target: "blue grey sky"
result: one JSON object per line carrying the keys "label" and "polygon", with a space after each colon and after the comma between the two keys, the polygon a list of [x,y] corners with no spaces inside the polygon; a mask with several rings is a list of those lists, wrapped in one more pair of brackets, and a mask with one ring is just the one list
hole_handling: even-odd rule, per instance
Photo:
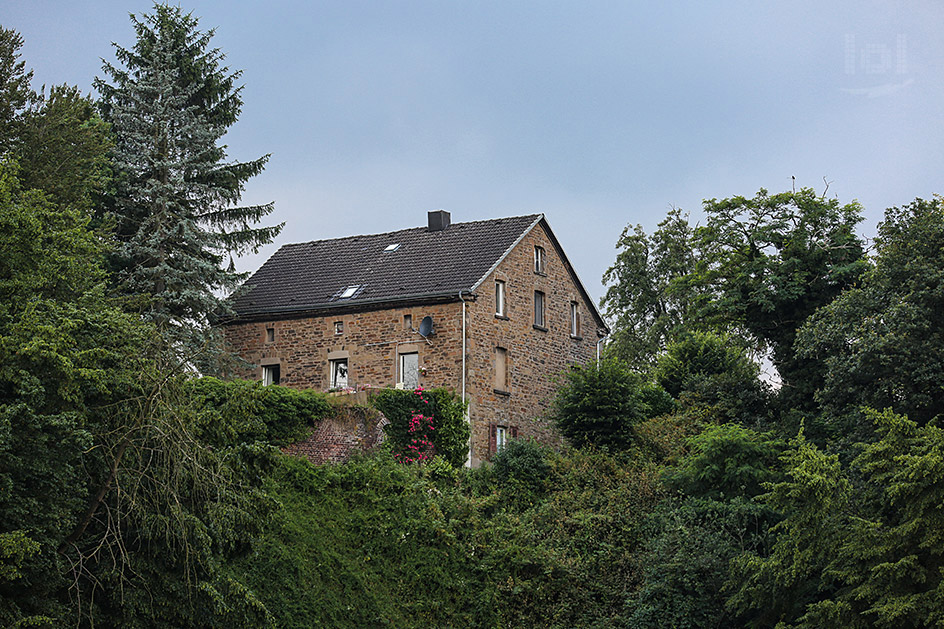
{"label": "blue grey sky", "polygon": [[[866,209],[862,232],[871,236],[886,207],[944,191],[939,183],[944,164],[944,1],[745,2],[359,1],[318,2],[193,0],[180,6],[200,17],[201,28],[216,28],[214,44],[225,52],[230,69],[243,69],[244,111],[226,138],[231,157],[245,160],[272,153],[266,172],[249,183],[244,202],[276,201],[272,222],[287,222],[276,244],[237,262],[242,270],[254,270],[281,244],[424,225],[427,209],[449,209],[455,222],[543,211],[593,297],[603,295],[602,274],[616,257],[615,243],[625,225],[640,223],[650,232],[673,205],[700,219],[702,199],[788,190],[793,182],[827,192],[844,203],[857,199]],[[0,7],[0,23],[24,34],[23,57],[34,70],[36,85],[72,83],[89,92],[103,59],[114,60],[111,41],[130,47],[134,34],[127,14],[147,12],[153,4],[141,0],[9,0]]]}

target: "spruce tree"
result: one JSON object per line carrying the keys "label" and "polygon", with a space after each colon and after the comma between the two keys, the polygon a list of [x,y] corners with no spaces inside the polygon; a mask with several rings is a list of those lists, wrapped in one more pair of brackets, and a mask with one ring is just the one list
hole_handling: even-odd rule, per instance
{"label": "spruce tree", "polygon": [[[270,243],[283,226],[257,227],[257,223],[274,209],[274,204],[238,206],[246,181],[263,170],[269,155],[250,162],[228,161],[222,138],[241,112],[241,86],[235,86],[240,74],[222,65],[224,54],[209,45],[214,32],[198,30],[198,19],[176,7],[157,4],[153,13],[131,18],[138,40],[129,50],[115,44],[117,59],[124,67],[105,62],[102,69],[112,82],[97,78],[96,87],[102,96],[102,112],[115,134],[115,163],[118,179],[112,210],[117,220],[116,266],[120,291],[138,297],[142,315],[156,324],[169,343],[190,360],[198,358],[210,346],[211,318],[226,310],[222,295],[234,289],[243,276],[233,269],[232,257]],[[228,269],[222,266],[229,255]]]}
{"label": "spruce tree", "polygon": [[28,106],[34,100],[35,95],[30,86],[33,73],[26,70],[25,61],[20,60],[20,50],[23,45],[23,38],[17,31],[0,26],[0,155],[4,155],[15,149],[18,144],[22,123],[22,117]]}

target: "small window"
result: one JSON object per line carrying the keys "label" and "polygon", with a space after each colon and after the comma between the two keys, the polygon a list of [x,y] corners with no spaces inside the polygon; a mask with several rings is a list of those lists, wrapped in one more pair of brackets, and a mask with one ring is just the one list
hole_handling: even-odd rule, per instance
{"label": "small window", "polygon": [[534,291],[534,325],[541,328],[545,328],[545,294],[540,291]]}
{"label": "small window", "polygon": [[387,246],[384,250],[385,252],[389,252],[396,251],[400,246],[399,242],[394,244],[391,244]]}
{"label": "small window", "polygon": [[498,279],[495,283],[495,314],[502,317],[506,316],[505,282]]}
{"label": "small window", "polygon": [[574,300],[570,305],[570,332],[572,337],[580,337],[580,315],[578,303]]}
{"label": "small window", "polygon": [[280,383],[280,365],[268,365],[262,368],[263,382],[263,386],[276,385]]}
{"label": "small window", "polygon": [[403,318],[403,329],[409,331],[413,329],[412,320],[412,314],[405,314]]}
{"label": "small window", "polygon": [[330,373],[330,388],[335,389],[342,389],[348,387],[348,359],[338,359],[329,361]]}
{"label": "small window", "polygon": [[508,438],[508,431],[507,427],[503,426],[496,426],[496,452],[500,452],[505,446]]}
{"label": "small window", "polygon": [[502,450],[508,444],[509,440],[517,438],[518,434],[517,426],[513,426],[501,424],[493,423],[489,427],[489,453],[493,455]]}
{"label": "small window", "polygon": [[545,272],[545,252],[544,248],[539,246],[535,246],[534,253],[534,269],[535,273],[544,274]]}
{"label": "small window", "polygon": [[351,285],[346,287],[343,291],[340,296],[341,299],[345,299],[350,298],[357,292],[361,285]]}
{"label": "small window", "polygon": [[494,389],[501,392],[508,392],[507,349],[500,347],[496,347],[495,354],[494,383]]}
{"label": "small window", "polygon": [[275,332],[274,328],[270,327],[266,328],[266,332],[265,336],[266,338],[266,342],[270,343],[275,341]]}
{"label": "small window", "polygon": [[338,335],[343,334],[344,330],[344,325],[343,321],[335,321],[334,324],[334,330],[336,335]]}
{"label": "small window", "polygon": [[403,384],[404,389],[416,389],[419,385],[419,372],[418,353],[405,353],[400,355],[400,380]]}

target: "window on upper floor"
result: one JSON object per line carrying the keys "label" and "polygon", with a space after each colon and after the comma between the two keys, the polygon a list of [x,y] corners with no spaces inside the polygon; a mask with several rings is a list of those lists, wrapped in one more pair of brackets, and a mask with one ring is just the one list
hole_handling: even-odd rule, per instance
{"label": "window on upper floor", "polygon": [[280,383],[280,365],[267,365],[262,367],[262,378],[264,386],[277,385]]}
{"label": "window on upper floor", "polygon": [[546,323],[545,318],[545,293],[538,291],[534,291],[534,326],[541,328],[545,328]]}
{"label": "window on upper floor", "polygon": [[543,247],[539,246],[535,246],[534,251],[534,272],[540,274],[545,274],[545,251]]}
{"label": "window on upper floor", "polygon": [[343,321],[335,321],[334,324],[334,331],[336,335],[338,335],[343,334],[344,330],[344,325]]}
{"label": "window on upper floor", "polygon": [[508,353],[506,348],[496,347],[495,351],[494,372],[494,390],[501,392],[508,392]]}
{"label": "window on upper floor", "polygon": [[274,342],[275,338],[275,331],[273,327],[268,327],[265,331],[265,336],[266,342]]}
{"label": "window on upper floor", "polygon": [[580,312],[578,302],[572,301],[570,304],[570,333],[572,337],[580,337]]}
{"label": "window on upper floor", "polygon": [[506,297],[505,282],[501,280],[496,280],[495,285],[495,315],[502,317],[506,316]]}

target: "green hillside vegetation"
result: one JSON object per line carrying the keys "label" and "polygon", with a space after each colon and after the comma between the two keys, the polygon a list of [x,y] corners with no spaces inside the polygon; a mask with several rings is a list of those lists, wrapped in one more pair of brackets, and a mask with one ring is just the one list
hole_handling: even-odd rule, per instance
{"label": "green hillside vegetation", "polygon": [[[266,156],[244,164],[227,162],[221,134],[239,118],[239,87],[195,18],[178,8],[160,5],[133,23],[138,41],[105,70],[111,80],[99,102],[66,85],[35,94],[16,31],[0,27],[0,627],[753,627],[944,627],[944,202],[938,197],[887,210],[871,250],[856,232],[862,209],[806,190],[705,201],[703,226],[673,209],[651,236],[638,226],[624,230],[602,305],[614,329],[603,360],[561,373],[559,392],[547,414],[568,442],[560,452],[527,440],[513,440],[480,470],[463,468],[468,434],[463,403],[451,390],[382,391],[372,401],[390,420],[385,444],[344,464],[317,466],[282,453],[336,410],[324,394],[225,379],[235,359],[223,350],[214,323],[227,307],[217,291],[238,281],[226,258],[268,242],[280,227],[258,227],[272,206],[237,207],[244,183],[264,167]],[[164,93],[161,111],[135,111]]]}

